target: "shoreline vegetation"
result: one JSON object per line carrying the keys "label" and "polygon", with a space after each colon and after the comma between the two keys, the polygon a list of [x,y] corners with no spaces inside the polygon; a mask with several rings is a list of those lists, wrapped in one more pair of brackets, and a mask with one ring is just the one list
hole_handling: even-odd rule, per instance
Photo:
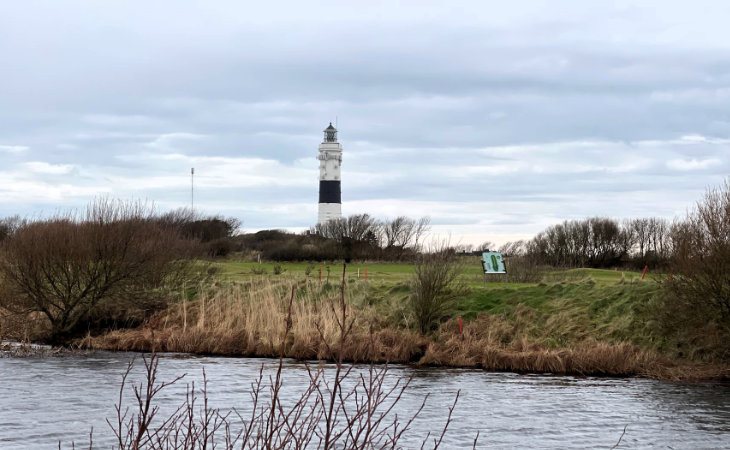
{"label": "shoreline vegetation", "polygon": [[[434,243],[426,250],[423,245],[429,218],[377,220],[366,213],[333,220],[298,235],[274,229],[239,235],[240,222],[184,209],[160,213],[147,204],[99,198],[84,210],[36,220],[0,219],[0,338],[86,349],[183,352],[233,356],[288,357],[303,360],[333,360],[336,345],[338,358],[349,361],[481,368],[485,370],[607,376],[636,376],[672,380],[730,380],[730,180],[712,189],[683,217],[671,222],[655,218],[625,220],[597,217],[554,224],[530,240],[508,243],[500,248],[508,263],[509,279],[485,275],[479,261],[480,252],[494,247],[487,241],[476,249]],[[350,322],[346,342],[340,342],[340,305]],[[291,290],[293,311],[286,310]]]}
{"label": "shoreline vegetation", "polygon": [[[551,306],[529,306],[522,300],[510,311],[498,314],[477,313],[463,323],[463,333],[459,333],[458,319],[448,320],[434,335],[422,335],[403,325],[395,326],[408,286],[404,284],[366,282],[352,277],[346,279],[345,294],[348,318],[353,320],[353,329],[341,349],[343,361],[362,363],[401,363],[421,366],[475,368],[491,371],[591,376],[642,377],[663,380],[730,380],[730,367],[724,364],[701,363],[670,357],[620,337],[636,330],[642,316],[630,317],[642,303],[649,302],[657,290],[653,282],[609,285],[588,279],[567,282],[489,289],[475,293],[498,298],[513,295],[538,295]],[[254,276],[246,281],[214,284],[200,291],[194,299],[179,302],[158,313],[141,327],[117,330],[77,340],[73,345],[89,350],[172,352],[227,356],[278,358],[283,348],[283,356],[301,360],[335,360],[332,351],[339,337],[337,319],[340,285],[319,285],[316,280]],[[610,298],[588,300],[586,307],[566,306],[571,295],[585,296],[591,294],[612,296],[616,305],[605,305],[602,313],[614,307],[625,312],[604,323],[596,317],[589,317],[591,307]],[[293,288],[296,294],[292,307],[292,329],[286,334],[287,295]],[[540,313],[562,302],[566,303],[564,310],[545,314]],[[636,304],[624,305],[621,293]]]}
{"label": "shoreline vegetation", "polygon": [[[341,350],[343,362],[405,364],[427,367],[477,368],[487,371],[587,376],[638,377],[672,381],[726,381],[730,379],[730,364],[697,361],[699,354],[667,354],[666,348],[656,348],[662,338],[652,335],[647,311],[661,292],[657,281],[638,279],[641,274],[603,270],[575,270],[555,272],[544,278],[551,282],[512,284],[490,283],[487,289],[477,283],[474,274],[463,275],[472,290],[457,303],[454,317],[442,324],[434,335],[423,335],[413,330],[406,317],[406,303],[410,289],[403,274],[414,268],[406,264],[371,264],[371,282],[356,277],[358,267],[344,277],[348,319],[353,319],[353,328]],[[299,360],[336,361],[331,350],[339,337],[337,317],[341,285],[321,281],[301,264],[284,265],[279,276],[260,274],[272,264],[229,262],[219,267],[222,279],[186,292],[181,300],[156,313],[138,327],[117,329],[99,334],[88,334],[61,347],[5,341],[0,344],[0,357],[50,357],[75,355],[91,351],[173,352],[222,356],[277,358],[282,356]],[[289,292],[294,289],[291,330],[285,332]],[[25,322],[27,336],[40,327],[43,318]],[[459,333],[458,314],[463,316],[463,333]]]}

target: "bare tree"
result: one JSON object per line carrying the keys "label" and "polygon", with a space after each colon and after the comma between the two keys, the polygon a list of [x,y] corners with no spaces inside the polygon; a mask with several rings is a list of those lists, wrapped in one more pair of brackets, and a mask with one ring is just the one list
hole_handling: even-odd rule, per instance
{"label": "bare tree", "polygon": [[620,263],[630,247],[631,238],[622,228],[618,221],[609,218],[599,217],[593,217],[588,219],[568,221],[549,227],[534,238],[526,245],[526,251],[537,263],[566,267],[606,267]]}
{"label": "bare tree", "polygon": [[369,233],[373,233],[379,224],[375,219],[368,214],[364,213],[364,214],[353,215],[348,217],[347,223],[348,235],[352,240],[363,241],[367,239]]}
{"label": "bare tree", "polygon": [[[483,242],[477,246],[477,250],[481,252],[485,252],[490,251],[495,248],[495,244],[491,241],[485,241]],[[500,250],[501,252],[501,247]]]}
{"label": "bare tree", "polygon": [[515,241],[510,241],[504,244],[499,248],[499,252],[506,258],[523,256],[526,251],[526,242],[523,240],[519,240]]}
{"label": "bare tree", "polygon": [[410,231],[412,227],[412,220],[404,216],[399,216],[399,217],[383,223],[384,246],[387,248],[391,248],[400,245],[404,239],[409,239]]}
{"label": "bare tree", "polygon": [[632,220],[630,226],[635,238],[638,249],[638,258],[644,258],[649,245],[650,234],[649,229],[649,219],[645,218],[638,218]]}
{"label": "bare tree", "polygon": [[355,241],[362,241],[366,239],[369,233],[377,233],[378,222],[368,213],[352,215],[344,218],[333,219],[316,225],[314,231],[318,234],[326,238],[340,240],[349,239]]}
{"label": "bare tree", "polygon": [[412,219],[405,216],[399,216],[392,220],[383,222],[382,227],[383,245],[385,249],[396,253],[397,258],[401,258],[406,249],[411,248],[417,251],[419,250],[420,242],[425,233],[429,230],[430,218],[424,217],[417,220]]}
{"label": "bare tree", "polygon": [[649,237],[647,246],[652,252],[654,256],[659,258],[667,256],[668,244],[667,246],[669,227],[670,229],[668,219],[653,217],[649,219]]}
{"label": "bare tree", "polygon": [[636,244],[636,235],[632,227],[632,219],[626,219],[621,222],[620,227],[620,236],[619,240],[620,252],[622,256],[630,257]]}
{"label": "bare tree", "polygon": [[424,216],[417,220],[414,227],[413,238],[413,246],[416,251],[421,251],[421,240],[424,236],[430,229],[430,217]]}
{"label": "bare tree", "polygon": [[[391,257],[395,259],[401,259],[406,253],[410,255],[420,247],[422,238],[429,229],[430,218],[426,217],[415,220],[402,216],[390,221],[379,222],[368,214],[356,214],[348,217],[330,220],[316,225],[311,232],[325,238],[336,240],[346,258],[351,255],[363,257]],[[386,252],[381,252],[379,247],[383,248]]]}
{"label": "bare tree", "polygon": [[618,263],[621,256],[620,252],[621,246],[621,232],[619,224],[616,220],[604,217],[595,217],[587,220],[590,228],[591,241],[588,254],[589,254],[588,263],[594,267],[603,267]]}

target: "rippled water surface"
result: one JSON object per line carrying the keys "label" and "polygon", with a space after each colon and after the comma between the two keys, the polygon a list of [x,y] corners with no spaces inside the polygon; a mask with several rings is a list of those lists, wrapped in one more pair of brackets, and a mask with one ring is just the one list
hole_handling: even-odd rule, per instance
{"label": "rippled water surface", "polygon": [[[399,417],[412,413],[420,404],[424,395],[429,394],[428,402],[403,444],[407,448],[418,448],[426,433],[443,427],[448,408],[459,389],[461,393],[443,448],[470,448],[476,434],[480,432],[478,448],[612,448],[626,429],[620,448],[730,448],[730,385],[714,383],[687,384],[638,379],[616,379],[523,375],[452,369],[418,369],[402,366],[392,366],[389,373],[393,377],[414,377],[411,388],[397,407]],[[121,376],[133,355],[125,353],[98,353],[91,356],[48,358],[0,359],[0,449],[57,448],[60,440],[66,448],[71,448],[71,442],[88,443],[89,430],[93,427],[95,448],[110,448],[113,436],[104,418],[114,418]],[[245,410],[249,402],[250,383],[257,377],[262,364],[270,371],[276,365],[272,360],[163,355],[160,364],[160,379],[169,379],[187,372],[185,383],[195,380],[199,386],[204,367],[209,381],[209,395],[214,408]],[[286,395],[293,396],[309,383],[303,363],[286,362],[285,372]],[[165,390],[160,398],[163,408],[172,409],[184,400],[185,382]],[[131,379],[139,380],[141,371],[136,367]]]}

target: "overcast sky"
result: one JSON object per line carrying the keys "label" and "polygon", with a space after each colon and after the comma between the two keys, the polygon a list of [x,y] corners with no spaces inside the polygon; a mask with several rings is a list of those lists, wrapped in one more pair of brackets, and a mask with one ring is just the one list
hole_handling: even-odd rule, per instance
{"label": "overcast sky", "polygon": [[719,184],[730,171],[730,1],[589,2],[585,1],[363,2],[356,2],[130,1],[23,1],[0,3],[0,216],[48,214],[59,209],[81,207],[98,195],[151,200],[163,209],[190,205],[190,167],[196,167],[196,209],[243,219],[245,230],[308,227],[316,221],[318,178],[317,146],[329,121],[337,121],[344,150],[342,171],[343,213],[367,212],[379,217],[430,215],[435,230],[467,243],[532,235],[553,222],[596,215],[618,217],[654,216],[675,217],[700,198],[706,187]]}

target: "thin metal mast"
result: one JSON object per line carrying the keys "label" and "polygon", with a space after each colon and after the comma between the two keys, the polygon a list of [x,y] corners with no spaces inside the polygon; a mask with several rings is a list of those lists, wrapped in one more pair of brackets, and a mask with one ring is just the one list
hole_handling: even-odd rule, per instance
{"label": "thin metal mast", "polygon": [[191,168],[191,210],[194,209],[194,168]]}

